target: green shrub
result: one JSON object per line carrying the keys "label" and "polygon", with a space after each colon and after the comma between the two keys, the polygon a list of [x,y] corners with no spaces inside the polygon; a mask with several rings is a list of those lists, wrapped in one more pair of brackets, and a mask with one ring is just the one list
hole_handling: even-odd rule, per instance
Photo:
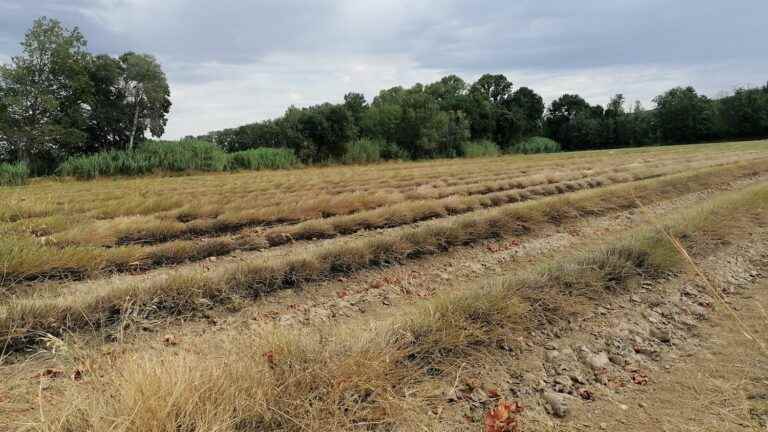
{"label": "green shrub", "polygon": [[300,162],[292,150],[283,148],[271,148],[264,147],[246,150],[229,154],[229,169],[240,170],[286,169],[299,166]]}
{"label": "green shrub", "polygon": [[383,146],[383,142],[376,140],[365,138],[345,143],[345,152],[340,161],[345,164],[360,164],[377,162],[381,160],[381,151]]}
{"label": "green shrub", "polygon": [[402,148],[395,143],[387,142],[383,142],[381,146],[380,155],[382,159],[389,160],[410,160],[411,156],[408,151]]}
{"label": "green shrub", "polygon": [[478,140],[480,141],[467,142],[462,144],[461,151],[463,156],[469,158],[495,156],[499,155],[499,147],[494,143],[487,140]]}
{"label": "green shrub", "polygon": [[19,186],[25,184],[29,176],[29,169],[26,163],[21,163],[10,164],[6,163],[0,163],[0,186]]}
{"label": "green shrub", "polygon": [[197,140],[185,140],[181,141],[149,141],[140,146],[136,153],[142,158],[148,160],[160,170],[167,171],[224,171],[227,167],[228,157],[225,151],[210,142]]}
{"label": "green shrub", "polygon": [[510,153],[530,154],[537,153],[553,153],[561,151],[561,146],[557,142],[545,137],[531,137],[524,141],[516,144],[510,148]]}
{"label": "green shrub", "polygon": [[185,140],[186,141],[151,141],[143,144],[133,151],[108,151],[86,156],[70,157],[61,164],[56,172],[60,175],[76,177],[82,179],[87,179],[103,176],[114,176],[118,175],[135,176],[160,171],[224,171],[228,165],[228,156],[224,151],[209,142]]}

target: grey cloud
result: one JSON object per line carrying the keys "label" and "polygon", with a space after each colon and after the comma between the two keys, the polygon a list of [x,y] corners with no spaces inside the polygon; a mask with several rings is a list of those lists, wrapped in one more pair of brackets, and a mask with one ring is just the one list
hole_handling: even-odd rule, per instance
{"label": "grey cloud", "polygon": [[[709,93],[743,84],[762,84],[768,77],[768,49],[764,22],[768,12],[766,0],[582,0],[535,1],[531,0],[216,0],[0,0],[0,60],[18,52],[18,43],[34,18],[44,14],[81,27],[93,52],[117,54],[129,50],[153,53],[161,60],[171,81],[174,105],[168,134],[183,135],[185,130],[200,131],[259,119],[281,112],[287,105],[339,99],[343,91],[360,90],[371,96],[379,88],[397,84],[407,85],[453,72],[470,80],[485,72],[508,72],[516,83],[538,87],[548,95],[564,90],[580,92],[600,102],[619,90],[645,101],[672,85],[693,84]],[[205,109],[216,110],[216,114],[206,115]]]}

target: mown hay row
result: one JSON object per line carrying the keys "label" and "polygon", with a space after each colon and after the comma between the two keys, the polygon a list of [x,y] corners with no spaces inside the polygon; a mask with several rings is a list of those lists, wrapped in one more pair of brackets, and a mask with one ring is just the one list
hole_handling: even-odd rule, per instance
{"label": "mown hay row", "polygon": [[574,193],[463,216],[445,223],[435,223],[374,238],[367,238],[319,247],[305,254],[271,258],[264,261],[225,266],[209,273],[194,272],[179,272],[160,279],[120,284],[91,285],[82,290],[65,290],[59,297],[31,298],[14,298],[6,303],[0,313],[0,340],[12,348],[19,348],[34,342],[35,336],[43,333],[60,334],[65,331],[99,328],[112,325],[127,315],[149,316],[186,313],[230,301],[234,297],[253,297],[279,289],[380,265],[392,264],[420,256],[439,253],[456,246],[468,244],[481,239],[526,234],[553,223],[557,224],[587,216],[636,207],[638,203],[670,198],[725,183],[757,171],[747,163],[723,168],[712,168],[690,173]]}

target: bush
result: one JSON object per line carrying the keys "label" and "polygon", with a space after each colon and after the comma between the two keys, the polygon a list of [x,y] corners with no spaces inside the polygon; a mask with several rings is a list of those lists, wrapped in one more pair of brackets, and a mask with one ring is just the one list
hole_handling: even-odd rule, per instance
{"label": "bush", "polygon": [[152,141],[144,144],[134,151],[114,151],[103,152],[87,156],[71,157],[61,164],[56,172],[60,175],[88,179],[100,176],[113,176],[118,175],[135,176],[160,171],[222,171],[226,169],[229,160],[225,152],[211,143],[203,141]]}
{"label": "bush", "polygon": [[487,140],[478,140],[480,141],[467,142],[461,145],[461,150],[463,157],[471,158],[493,156],[497,156],[499,153],[499,147],[494,143]]}
{"label": "bush", "polygon": [[228,157],[225,151],[210,142],[198,140],[184,140],[182,141],[150,141],[140,146],[137,152],[140,156],[148,160],[160,170],[169,171],[185,171],[189,170],[200,171],[224,171],[227,167]]}
{"label": "bush", "polygon": [[29,169],[26,163],[18,163],[12,164],[4,163],[0,163],[0,186],[19,186],[25,184],[29,176]]}
{"label": "bush", "polygon": [[510,148],[510,153],[528,154],[539,153],[552,153],[561,151],[561,146],[557,142],[545,137],[531,137],[524,141],[516,144]]}
{"label": "bush", "polygon": [[300,162],[292,150],[283,148],[272,148],[262,147],[233,153],[229,155],[229,169],[238,170],[286,169],[299,166]]}
{"label": "bush", "polygon": [[386,141],[382,143],[380,153],[382,159],[389,160],[410,160],[411,156],[408,151],[393,143]]}
{"label": "bush", "polygon": [[381,151],[383,146],[383,142],[376,140],[365,138],[345,143],[345,152],[340,161],[345,164],[360,164],[377,162],[381,160]]}
{"label": "bush", "polygon": [[119,151],[112,151],[102,152],[87,156],[71,157],[64,161],[57,169],[58,174],[64,176],[70,176],[82,179],[89,179],[101,176],[128,175],[139,175],[151,172],[153,167],[149,160],[139,157],[135,152]]}

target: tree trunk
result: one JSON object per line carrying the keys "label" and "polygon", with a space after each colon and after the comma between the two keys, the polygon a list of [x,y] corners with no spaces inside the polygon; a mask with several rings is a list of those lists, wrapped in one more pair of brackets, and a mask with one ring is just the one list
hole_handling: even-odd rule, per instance
{"label": "tree trunk", "polygon": [[138,122],[140,103],[141,96],[136,97],[136,104],[133,122],[128,148],[128,150],[132,150],[134,145],[135,136],[137,128]]}

